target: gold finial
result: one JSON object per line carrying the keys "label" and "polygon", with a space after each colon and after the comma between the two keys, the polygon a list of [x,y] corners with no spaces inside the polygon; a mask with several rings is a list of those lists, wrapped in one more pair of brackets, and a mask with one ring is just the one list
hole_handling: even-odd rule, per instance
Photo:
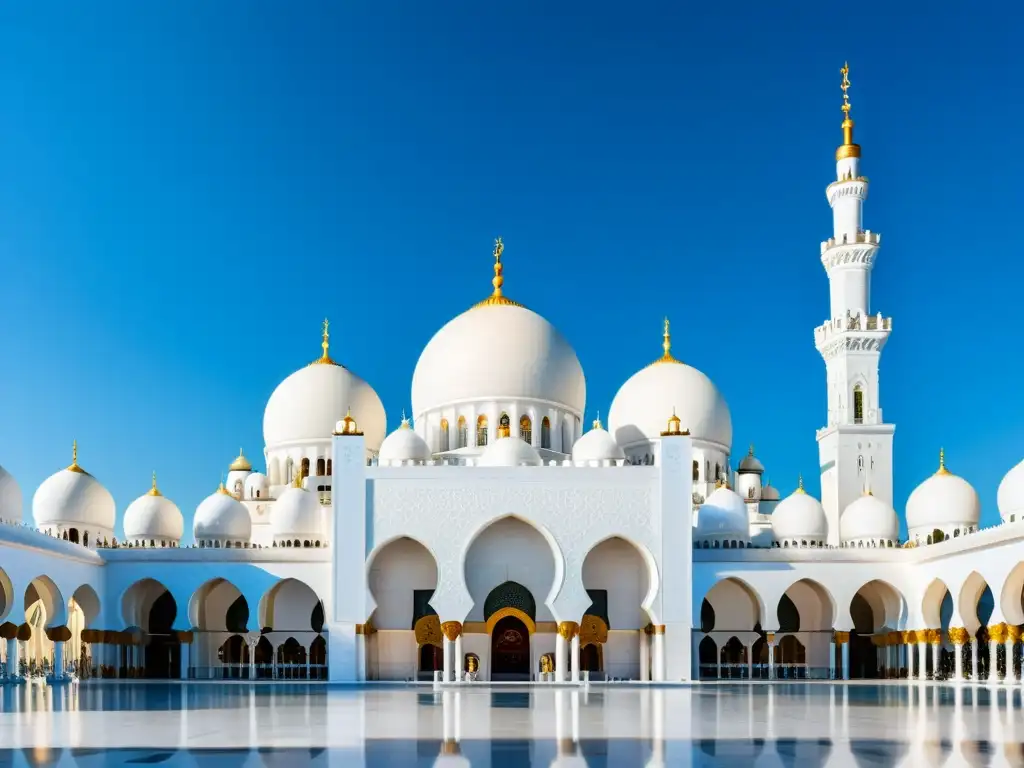
{"label": "gold finial", "polygon": [[247,472],[252,470],[251,464],[245,456],[242,448],[240,447],[238,456],[229,466],[229,471],[243,471]]}
{"label": "gold finial", "polygon": [[225,478],[223,474],[218,488],[216,493],[224,495],[231,495],[225,486]]}
{"label": "gold finial", "polygon": [[351,413],[351,408],[348,407],[345,417],[336,424],[334,435],[355,436],[361,436],[364,434],[358,428],[357,424]]}
{"label": "gold finial", "polygon": [[329,356],[329,321],[325,318],[323,322],[322,331],[322,356],[311,364],[317,364],[340,365]]}
{"label": "gold finial", "polygon": [[158,489],[157,484],[156,471],[154,470],[152,474],[152,486],[148,493],[149,496],[161,496],[162,494]]}
{"label": "gold finial", "polygon": [[796,493],[802,494],[806,493],[803,482],[802,473],[798,477],[798,487]]}
{"label": "gold finial", "polygon": [[522,305],[509,299],[503,295],[503,265],[501,259],[504,249],[504,245],[501,237],[497,237],[495,241],[494,249],[492,254],[495,260],[493,268],[494,274],[492,281],[493,290],[491,296],[480,302],[475,306],[501,305],[512,306],[522,306]]}
{"label": "gold finial", "polygon": [[72,464],[67,467],[67,470],[70,471],[82,474],[89,474],[84,469],[80,467],[77,461],[77,440],[73,440],[73,459]]}
{"label": "gold finial", "polygon": [[400,428],[403,429],[410,429],[410,424],[408,419],[407,419],[405,411],[403,407]]}
{"label": "gold finial", "polygon": [[849,72],[848,61],[840,70],[842,76],[841,87],[843,94],[843,104],[841,108],[844,114],[844,119],[842,125],[844,138],[843,143],[836,151],[836,161],[852,157],[860,157],[860,147],[853,142],[853,134],[854,122],[850,116],[851,106],[848,94],[848,90],[851,84],[848,76]]}
{"label": "gold finial", "polygon": [[944,448],[940,448],[939,457],[939,467],[935,475],[949,475],[951,474],[946,467],[944,461]]}
{"label": "gold finial", "polygon": [[296,469],[293,479],[292,487],[302,489],[303,487],[303,479],[301,467]]}
{"label": "gold finial", "polygon": [[667,429],[660,434],[664,437],[671,436],[688,436],[690,433],[688,429],[681,429],[681,421],[677,415],[675,407],[673,407],[672,416],[668,419]]}
{"label": "gold finial", "polygon": [[592,423],[592,429],[604,429],[600,417],[600,412],[598,411],[595,419]]}
{"label": "gold finial", "polygon": [[665,317],[663,323],[663,344],[662,342],[663,353],[662,357],[655,361],[655,364],[666,363],[681,363],[671,353],[671,344],[670,323],[668,317]]}

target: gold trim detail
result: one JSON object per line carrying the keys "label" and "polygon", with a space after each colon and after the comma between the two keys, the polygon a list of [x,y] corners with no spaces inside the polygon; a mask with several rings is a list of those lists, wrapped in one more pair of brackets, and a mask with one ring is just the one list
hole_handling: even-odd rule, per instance
{"label": "gold trim detail", "polygon": [[559,623],[558,628],[558,634],[566,641],[570,641],[579,633],[579,626],[576,622],[570,621],[564,621]]}
{"label": "gold trim detail", "polygon": [[454,642],[461,634],[462,630],[462,623],[457,621],[446,621],[441,624],[440,628],[445,637],[450,641]]}
{"label": "gold trim detail", "polygon": [[775,636],[776,636],[774,632],[767,632],[766,635],[766,643],[771,644],[775,642]]}
{"label": "gold trim detail", "polygon": [[486,634],[491,635],[497,623],[502,619],[508,617],[514,617],[519,619],[526,627],[531,636],[537,631],[536,622],[521,610],[513,607],[504,607],[495,612],[486,620],[485,625]]}
{"label": "gold trim detail", "polygon": [[668,364],[681,364],[683,363],[671,354],[671,345],[670,322],[666,315],[663,322],[663,343],[662,341],[663,355],[649,365]]}
{"label": "gold trim detail", "polygon": [[336,425],[333,435],[338,436],[362,436],[363,432],[359,431],[357,424],[351,413],[351,408],[349,407],[344,418],[340,421]]}
{"label": "gold trim detail", "polygon": [[322,353],[321,357],[309,364],[311,365],[331,365],[343,367],[329,356],[329,321],[325,318],[323,322],[322,333]]}
{"label": "gold trim detail", "polygon": [[798,487],[796,493],[800,494],[804,494],[806,493],[803,482],[802,474],[798,474]]}
{"label": "gold trim detail", "polygon": [[222,480],[216,492],[216,493],[224,495],[231,495],[229,491],[226,488]]}
{"label": "gold trim detail", "polygon": [[955,645],[963,645],[969,641],[970,637],[968,630],[963,627],[949,627],[947,631],[951,643]]}
{"label": "gold trim detail", "polygon": [[441,755],[455,756],[460,754],[460,745],[455,739],[446,739],[442,744]]}
{"label": "gold trim detail", "polygon": [[667,429],[661,433],[661,437],[676,436],[689,436],[690,434],[689,429],[681,429],[681,421],[677,415],[674,407],[673,412],[667,423]]}
{"label": "gold trim detail", "polygon": [[665,635],[666,631],[666,625],[652,625],[652,635]]}
{"label": "gold trim detail", "polygon": [[854,122],[850,117],[851,106],[849,101],[848,90],[851,84],[848,76],[849,72],[848,61],[840,70],[842,76],[841,87],[843,94],[843,104],[841,108],[844,114],[844,119],[842,123],[843,135],[843,144],[836,151],[836,161],[852,157],[861,157],[861,148],[853,140],[853,134]]}
{"label": "gold trim detail", "polygon": [[252,471],[252,465],[245,456],[242,448],[240,448],[239,455],[229,466],[229,471]]}
{"label": "gold trim detail", "polygon": [[1021,639],[1022,633],[1021,628],[1015,625],[1007,624],[1007,640],[1011,642],[1015,643]]}
{"label": "gold trim detail", "polygon": [[905,630],[900,632],[903,644],[914,644],[916,640],[916,633],[912,630]]}
{"label": "gold trim detail", "polygon": [[990,640],[999,643],[1005,643],[1007,636],[1007,626],[1004,622],[999,624],[993,625],[988,627],[988,635]]}
{"label": "gold trim detail", "polygon": [[76,472],[76,473],[88,475],[89,473],[79,466],[77,459],[77,440],[73,440],[73,460],[71,465],[66,468],[69,471]]}
{"label": "gold trim detail", "polygon": [[420,618],[414,625],[414,634],[418,645],[433,645],[438,647],[442,647],[442,640],[443,628],[437,615],[428,615]]}
{"label": "gold trim detail", "polygon": [[848,644],[850,637],[850,632],[840,631],[835,631],[833,634],[834,643],[838,645]]}
{"label": "gold trim detail", "polygon": [[939,457],[939,467],[935,474],[935,475],[940,476],[947,476],[951,474],[948,470],[945,465],[944,458],[944,448],[940,448]]}
{"label": "gold trim detail", "polygon": [[607,642],[608,636],[608,626],[601,617],[590,614],[585,614],[582,619],[579,630],[580,644],[581,648],[591,644],[603,644]]}
{"label": "gold trim detail", "polygon": [[935,629],[929,629],[927,632],[927,637],[926,642],[932,645],[942,645],[942,634],[941,630]]}
{"label": "gold trim detail", "polygon": [[504,245],[500,235],[496,240],[492,254],[495,260],[493,268],[494,272],[494,276],[492,279],[493,293],[486,299],[477,303],[474,307],[493,306],[509,306],[522,307],[523,305],[510,299],[503,295],[503,266],[501,259],[504,249]]}

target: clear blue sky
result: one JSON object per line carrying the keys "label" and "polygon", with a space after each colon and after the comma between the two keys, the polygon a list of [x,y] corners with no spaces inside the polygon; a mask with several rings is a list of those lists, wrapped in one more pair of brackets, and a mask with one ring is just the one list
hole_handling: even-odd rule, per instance
{"label": "clear blue sky", "polygon": [[834,178],[833,151],[841,136],[839,66],[849,58],[857,136],[872,185],[865,226],[883,233],[871,301],[896,324],[882,362],[882,405],[896,426],[896,507],[936,468],[938,447],[982,495],[984,524],[996,521],[996,484],[1024,453],[1019,350],[1022,89],[1019,62],[1011,59],[1024,16],[1014,4],[921,12],[890,3],[841,4],[522,3],[124,2],[62,4],[7,3],[0,7],[0,360],[0,460],[23,485],[26,515],[37,484],[69,463],[72,438],[79,439],[81,463],[111,489],[121,513],[159,471],[161,488],[190,516],[241,446],[262,466],[262,413],[267,397],[284,376],[318,356],[320,321],[332,318],[332,354],[373,384],[397,425],[419,352],[439,327],[489,292],[491,240],[504,236],[507,292],[553,321],[574,345],[588,377],[588,412],[606,411],[619,384],[659,353],[661,316],[673,318],[675,353],[712,376],[732,407],[737,458],[753,440],[775,483],[788,493],[800,471],[817,490],[816,430],[825,420],[825,376],[811,330],[827,316],[828,290],[818,245],[832,230],[823,188]]}

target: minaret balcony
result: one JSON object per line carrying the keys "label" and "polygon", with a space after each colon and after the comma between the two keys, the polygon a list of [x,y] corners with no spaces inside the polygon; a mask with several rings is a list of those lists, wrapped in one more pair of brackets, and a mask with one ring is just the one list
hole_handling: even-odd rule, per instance
{"label": "minaret balcony", "polygon": [[892,317],[883,317],[881,313],[870,315],[859,313],[858,314],[826,321],[815,329],[815,343],[819,348],[834,338],[846,334],[856,334],[860,332],[877,333],[887,336],[892,329]]}
{"label": "minaret balcony", "polygon": [[823,256],[828,249],[838,246],[846,245],[863,244],[876,246],[880,245],[880,233],[867,231],[850,234],[845,233],[837,237],[833,237],[821,243],[821,252]]}

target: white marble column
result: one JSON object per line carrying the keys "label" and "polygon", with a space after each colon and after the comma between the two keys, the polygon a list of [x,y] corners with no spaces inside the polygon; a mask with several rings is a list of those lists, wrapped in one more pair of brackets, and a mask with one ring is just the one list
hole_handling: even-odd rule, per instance
{"label": "white marble column", "polygon": [[1004,681],[1008,683],[1016,681],[1016,676],[1013,661],[1014,648],[1016,640],[1012,631],[1017,627],[1007,627],[1011,631],[1008,635],[1005,645],[1005,668]]}
{"label": "white marble column", "polygon": [[443,660],[442,682],[447,682],[451,679],[451,675],[453,666],[453,643],[446,637],[442,640]]}
{"label": "white marble column", "polygon": [[454,661],[455,681],[458,682],[462,680],[464,665],[462,646],[462,637],[461,632],[456,638],[454,642]]}
{"label": "white marble column", "polygon": [[574,631],[575,626],[575,622],[562,622],[558,625],[556,638],[555,661],[555,681],[560,682],[568,680],[567,670],[568,664],[568,656],[567,639],[571,637]]}
{"label": "white marble column", "polygon": [[849,642],[850,632],[846,631],[835,632],[835,637],[836,643],[841,647],[841,660],[842,680],[850,680],[849,657]]}
{"label": "white marble column", "polygon": [[639,632],[640,681],[646,681],[650,680],[650,636],[646,627]]}
{"label": "white marble column", "polygon": [[579,682],[581,678],[579,666],[580,666],[580,642],[578,630],[572,636],[571,647],[571,678],[572,682]]}
{"label": "white marble column", "polygon": [[13,680],[17,678],[19,671],[19,645],[16,638],[7,639],[7,646],[6,650],[7,654],[6,671],[7,679]]}
{"label": "white marble column", "polygon": [[905,643],[905,649],[907,661],[907,679],[912,681],[915,677],[915,643],[913,637],[914,633],[911,631],[909,641]]}
{"label": "white marble column", "polygon": [[925,634],[918,631],[918,653],[919,659],[918,680],[922,681],[927,680],[927,663],[928,643],[921,637]]}
{"label": "white marble column", "polygon": [[963,647],[962,643],[954,643],[954,663],[955,661],[954,676],[955,680],[960,681],[964,681],[963,658]]}
{"label": "white marble column", "polygon": [[766,636],[768,648],[768,679],[775,679],[776,675],[774,652],[775,648],[775,633],[767,633]]}
{"label": "white marble column", "polygon": [[58,681],[64,679],[64,641],[54,641],[54,652],[53,675],[54,680]]}
{"label": "white marble column", "polygon": [[653,629],[653,645],[652,649],[653,657],[653,681],[663,682],[665,678],[665,625],[655,625]]}
{"label": "white marble column", "polygon": [[829,644],[829,679],[836,679],[836,672],[835,657],[836,645],[833,634],[833,638]]}
{"label": "white marble column", "polygon": [[931,648],[932,654],[932,679],[939,679],[941,668],[941,630],[936,630],[937,636],[933,640]]}
{"label": "white marble column", "polygon": [[996,639],[992,639],[992,633],[994,628],[990,626],[989,655],[989,668],[988,683],[997,683],[1000,678],[998,667],[998,649],[1001,643]]}
{"label": "white marble column", "polygon": [[180,676],[182,680],[188,680],[190,671],[190,662],[191,644],[182,642],[180,645],[180,656],[179,660]]}
{"label": "white marble column", "polygon": [[978,682],[979,676],[978,638],[972,636],[970,639],[971,651],[971,677],[972,681]]}

